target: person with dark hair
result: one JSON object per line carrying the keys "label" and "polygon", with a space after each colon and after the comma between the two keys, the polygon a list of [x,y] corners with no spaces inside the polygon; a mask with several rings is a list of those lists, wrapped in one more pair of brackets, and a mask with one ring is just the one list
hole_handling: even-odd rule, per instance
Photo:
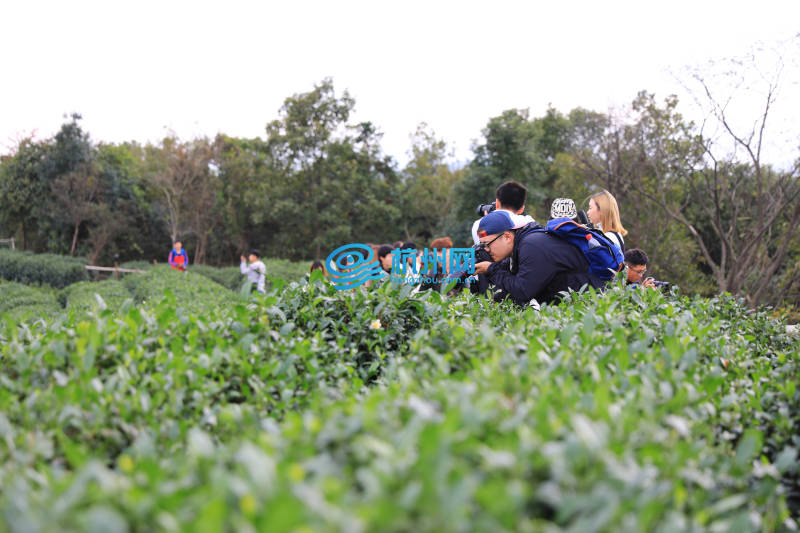
{"label": "person with dark hair", "polygon": [[260,252],[256,248],[250,251],[248,258],[243,255],[241,256],[240,271],[252,284],[251,291],[257,291],[262,294],[265,292],[265,282],[266,268],[260,257]]}
{"label": "person with dark hair", "polygon": [[381,267],[387,274],[391,272],[392,262],[392,252],[394,249],[392,246],[384,244],[379,247],[377,253],[377,257]]}
{"label": "person with dark hair", "polygon": [[[500,185],[496,191],[495,209],[509,212],[515,224],[521,226],[535,221],[531,216],[521,214],[525,211],[525,206],[527,191],[523,185],[516,181],[509,181]],[[479,244],[480,240],[478,236],[478,226],[481,219],[477,219],[473,224],[472,229],[472,236],[475,245]]]}
{"label": "person with dark hair", "polygon": [[643,250],[636,248],[625,251],[624,256],[627,274],[627,281],[630,286],[637,286],[652,288],[656,288],[652,278],[644,278],[648,263],[648,258],[646,254]]}
{"label": "person with dark hair", "polygon": [[500,185],[496,191],[496,208],[499,209],[503,208],[508,210],[512,210],[520,214],[524,209],[526,199],[527,191],[523,185],[516,181],[509,181]]}
{"label": "person with dark hair", "polygon": [[182,247],[182,243],[180,240],[176,240],[173,245],[173,248],[170,252],[168,258],[168,262],[172,269],[178,269],[176,270],[186,271],[188,266],[188,255]]}
{"label": "person with dark hair", "polygon": [[494,260],[475,264],[475,273],[486,275],[490,283],[503,290],[519,305],[529,305],[537,309],[540,304],[560,301],[562,292],[572,290],[576,291],[585,286],[601,288],[606,282],[591,274],[589,262],[578,247],[555,235],[545,232],[534,222],[521,227],[515,224],[507,211],[497,210],[486,215],[480,222],[479,231],[480,243]]}
{"label": "person with dark hair", "polygon": [[320,270],[324,276],[325,274],[326,276],[326,271],[324,266],[322,262],[318,260],[315,260],[312,264],[309,271],[309,274],[315,271],[316,270]]}
{"label": "person with dark hair", "polygon": [[408,283],[413,283],[413,280],[419,277],[421,270],[421,259],[422,251],[419,250],[414,242],[408,241],[403,243],[400,249],[403,250],[414,250],[416,255],[407,257],[407,264],[405,281]]}
{"label": "person with dark hair", "polygon": [[[382,245],[369,245],[372,247],[378,264],[381,268],[381,277],[377,278],[379,283],[384,281],[390,278],[392,265],[392,252],[395,248],[391,245],[384,244]],[[374,279],[369,279],[364,285],[364,287],[371,287],[376,280]]]}

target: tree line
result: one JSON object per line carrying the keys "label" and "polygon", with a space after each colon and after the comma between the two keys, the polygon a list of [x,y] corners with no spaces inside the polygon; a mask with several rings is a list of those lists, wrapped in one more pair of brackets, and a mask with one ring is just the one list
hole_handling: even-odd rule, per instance
{"label": "tree line", "polygon": [[[642,91],[621,115],[578,109],[563,113],[551,107],[542,116],[531,117],[527,110],[511,109],[491,118],[473,146],[473,159],[456,169],[449,162],[448,144],[423,123],[412,136],[409,162],[402,167],[381,149],[381,134],[373,122],[351,122],[355,101],[346,91],[338,95],[328,78],[309,91],[286,98],[277,119],[266,125],[266,137],[250,139],[226,136],[182,140],[171,134],[156,144],[94,142],[80,124],[80,115],[72,115],[54,137],[45,140],[23,139],[0,163],[0,238],[13,236],[23,250],[85,256],[93,264],[142,259],[164,261],[173,240],[181,238],[196,264],[233,264],[242,252],[257,246],[265,256],[295,259],[323,258],[341,243],[415,241],[423,245],[436,237],[449,235],[457,246],[468,245],[477,204],[493,201],[495,187],[506,180],[518,180],[529,189],[526,212],[545,222],[553,198],[572,197],[583,209],[591,192],[605,187],[618,199],[629,245],[647,250],[653,272],[691,292],[705,294],[726,291],[746,297],[751,304],[796,304],[800,290],[800,190],[798,164],[781,170],[760,159],[762,137],[727,131],[739,150],[723,154],[697,126],[680,115],[674,95],[661,101]],[[726,126],[725,109],[720,105],[718,119]]]}

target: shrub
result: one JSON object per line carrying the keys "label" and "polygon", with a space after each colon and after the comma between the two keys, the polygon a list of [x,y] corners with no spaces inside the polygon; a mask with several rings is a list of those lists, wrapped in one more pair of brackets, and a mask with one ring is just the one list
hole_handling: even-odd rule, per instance
{"label": "shrub", "polygon": [[34,254],[27,252],[0,249],[0,278],[27,284],[45,284],[55,288],[63,288],[73,283],[87,279],[86,271],[82,262],[76,258],[51,254]]}
{"label": "shrub", "polygon": [[121,268],[137,270],[148,270],[154,267],[152,262],[145,261],[139,260],[141,261],[131,261],[120,264],[119,267]]}
{"label": "shrub", "polygon": [[[266,286],[270,287],[273,279],[290,282],[295,281],[300,281],[308,271],[310,264],[303,263],[280,259],[262,259],[266,267]],[[207,277],[215,281],[221,285],[233,291],[239,291],[245,279],[238,266],[234,267],[214,267],[203,265],[190,266],[190,271]]]}
{"label": "shrub", "polygon": [[45,287],[33,287],[14,282],[8,282],[0,281],[0,314],[6,313],[16,320],[34,319],[51,317],[60,312],[61,308],[52,290]]}
{"label": "shrub", "polygon": [[143,274],[131,274],[122,281],[137,303],[146,302],[153,305],[167,297],[173,298],[175,306],[185,312],[200,312],[220,306],[228,307],[236,297],[234,293],[210,279],[204,276],[189,271],[185,272],[174,270],[167,266],[158,266]]}
{"label": "shrub", "polygon": [[309,271],[312,261],[302,262],[297,262],[281,259],[272,259],[268,258],[263,260],[266,267],[266,273],[268,277],[289,281],[300,281]]}
{"label": "shrub", "polygon": [[189,266],[191,272],[197,274],[204,276],[233,291],[238,292],[244,280],[243,276],[240,272],[239,267],[224,267],[218,268],[204,265]]}
{"label": "shrub", "polygon": [[[677,298],[653,291],[613,288],[605,293],[572,294],[561,304],[536,312],[465,295],[449,300],[431,292],[410,295],[410,288],[387,283],[368,290],[337,291],[323,280],[288,284],[244,301],[204,277],[159,269],[124,280],[140,294],[151,294],[147,306],[99,313],[90,320],[75,315],[45,328],[0,326],[0,513],[10,531],[148,530],[359,531],[775,531],[796,529],[797,455],[800,439],[799,339],[786,334],[785,325],[730,298]],[[193,298],[195,309],[175,310]],[[212,295],[228,295],[223,305]]]}
{"label": "shrub", "polygon": [[114,280],[107,280],[98,282],[81,282],[71,285],[62,291],[65,306],[68,311],[77,310],[83,311],[93,309],[97,307],[99,302],[95,296],[100,296],[105,306],[111,309],[117,309],[128,299],[132,298],[131,294],[126,287],[123,282]]}

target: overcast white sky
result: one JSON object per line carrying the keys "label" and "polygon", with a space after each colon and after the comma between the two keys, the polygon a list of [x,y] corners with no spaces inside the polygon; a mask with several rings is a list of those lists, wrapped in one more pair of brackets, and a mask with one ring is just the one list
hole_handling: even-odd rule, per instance
{"label": "overcast white sky", "polygon": [[[437,2],[432,0],[395,2],[330,0],[269,2],[217,1],[56,2],[0,0],[0,153],[7,153],[20,136],[34,132],[41,139],[56,133],[66,113],[76,111],[84,115],[83,125],[95,141],[157,141],[171,128],[181,139],[221,132],[240,137],[263,136],[266,123],[275,118],[286,96],[307,91],[328,75],[339,93],[346,88],[356,100],[356,120],[372,120],[384,134],[384,151],[405,162],[410,135],[423,120],[454,147],[459,161],[470,158],[470,145],[490,118],[511,107],[530,108],[533,117],[542,114],[549,103],[564,112],[578,106],[603,111],[626,104],[643,88],[661,97],[680,90],[669,72],[712,59],[743,54],[757,42],[788,38],[800,32],[800,1],[690,1]],[[798,86],[784,89],[780,101],[797,112]],[[797,125],[793,131],[781,131],[783,146],[798,147]]]}

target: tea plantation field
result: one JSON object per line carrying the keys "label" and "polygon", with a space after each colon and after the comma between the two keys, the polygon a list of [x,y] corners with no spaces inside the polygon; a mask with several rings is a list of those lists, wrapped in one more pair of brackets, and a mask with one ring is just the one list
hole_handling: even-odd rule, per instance
{"label": "tea plantation field", "polygon": [[449,299],[432,292],[409,295],[410,288],[389,283],[369,289],[338,291],[320,277],[288,283],[276,280],[266,295],[245,296],[208,276],[157,269],[119,281],[79,282],[55,290],[0,281],[0,531],[288,531],[522,531],[794,531],[799,526],[800,340],[765,312],[752,312],[732,298],[700,299],[614,287],[604,293],[572,294],[568,302],[536,312],[465,295]]}

